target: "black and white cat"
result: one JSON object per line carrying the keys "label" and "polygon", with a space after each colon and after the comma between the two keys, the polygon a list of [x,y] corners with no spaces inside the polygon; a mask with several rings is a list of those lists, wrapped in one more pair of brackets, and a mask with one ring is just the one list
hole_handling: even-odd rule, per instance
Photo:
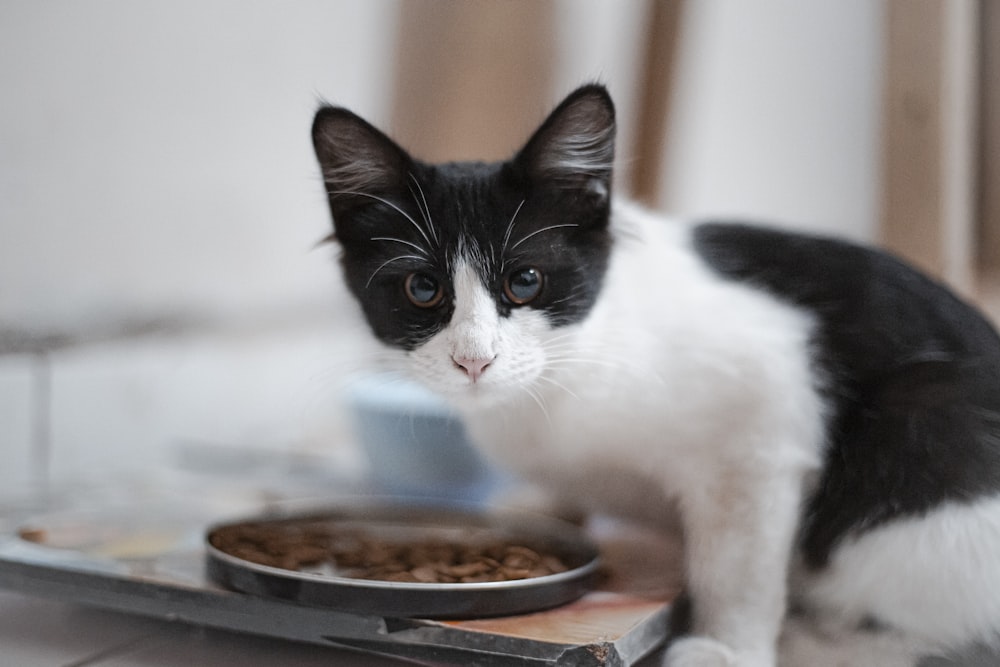
{"label": "black and white cat", "polygon": [[413,158],[373,126],[343,108],[322,107],[314,118],[313,141],[326,183],[345,279],[375,336],[409,374],[453,402],[484,451],[579,507],[651,518],[672,504],[679,512],[685,535],[686,627],[665,654],[669,667],[739,666],[912,665],[918,654],[996,640],[1000,624],[1000,340],[983,318],[941,286],[888,255],[843,242],[734,224],[685,224],[611,200],[615,128],[614,105],[603,87],[590,84],[569,95],[510,161],[429,165]]}

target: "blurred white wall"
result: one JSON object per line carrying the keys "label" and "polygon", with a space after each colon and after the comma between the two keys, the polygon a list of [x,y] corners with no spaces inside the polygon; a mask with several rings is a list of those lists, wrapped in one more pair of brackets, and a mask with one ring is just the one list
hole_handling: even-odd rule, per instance
{"label": "blurred white wall", "polygon": [[379,117],[390,94],[396,2],[387,0],[357,2],[226,0],[138,3],[127,0],[11,0],[0,5],[0,285],[0,323],[65,325],[82,317],[133,317],[142,313],[237,310],[253,305],[296,301],[329,288],[328,252],[308,252],[328,230],[327,213],[309,143],[309,125],[320,95]]}
{"label": "blurred white wall", "polygon": [[[212,318],[242,322],[241,327],[179,336],[164,335],[55,351],[44,360],[30,355],[0,355],[0,485],[43,474],[61,477],[164,464],[169,446],[181,440],[315,452],[329,448],[346,430],[331,390],[355,360],[353,333],[344,328],[346,297],[337,286],[329,248],[311,248],[329,230],[328,212],[309,143],[309,125],[319,97],[348,106],[386,128],[390,116],[398,0],[221,0],[138,3],[127,0],[7,0],[0,4],[0,330],[111,332],[117,323],[148,318]],[[685,215],[733,214],[867,238],[875,234],[877,177],[881,2],[869,0],[688,0],[663,189],[665,210]],[[596,79],[606,82],[616,98],[621,120],[620,159],[628,162],[646,3],[638,0],[559,0],[555,102],[576,85]],[[38,433],[39,395],[48,394],[49,432]]]}
{"label": "blurred white wall", "polygon": [[[336,401],[339,375],[354,352],[338,322],[345,303],[336,281],[330,247],[312,248],[329,230],[329,214],[310,145],[309,126],[320,97],[349,106],[377,120],[385,120],[391,92],[397,0],[325,1],[216,0],[138,3],[127,0],[9,0],[0,4],[0,347],[27,334],[116,335],[124,323],[148,320],[178,320],[182,332],[59,349],[47,355],[0,355],[0,490],[54,478],[162,469],[179,441],[306,452],[335,449],[347,429]],[[205,319],[225,326],[201,328]]]}
{"label": "blurred white wall", "polygon": [[736,216],[872,241],[877,238],[880,177],[880,128],[884,4],[878,0],[690,0],[686,3],[678,77],[663,185],[665,208],[684,216]]}
{"label": "blurred white wall", "polygon": [[644,22],[648,17],[647,0],[556,0],[557,58],[554,68],[554,90],[552,96],[553,105],[577,86],[597,81],[606,85],[614,100],[618,124],[616,142],[616,165],[618,169],[627,168],[632,158],[630,154],[635,129],[633,121],[638,96],[639,74],[645,36]]}
{"label": "blurred white wall", "polygon": [[[377,122],[387,120],[393,77],[396,0],[354,2],[231,0],[136,3],[125,0],[13,0],[0,5],[0,297],[0,324],[64,324],[88,317],[240,310],[321,300],[330,288],[329,252],[309,249],[327,231],[327,215],[308,140],[308,126],[319,96],[347,105]],[[688,3],[663,190],[665,209],[685,215],[735,214],[837,231],[859,238],[872,238],[876,216],[881,3],[868,0],[700,0]],[[556,99],[574,86],[596,78],[607,82],[618,100],[622,122],[621,158],[627,161],[645,2],[613,0],[560,1]]]}

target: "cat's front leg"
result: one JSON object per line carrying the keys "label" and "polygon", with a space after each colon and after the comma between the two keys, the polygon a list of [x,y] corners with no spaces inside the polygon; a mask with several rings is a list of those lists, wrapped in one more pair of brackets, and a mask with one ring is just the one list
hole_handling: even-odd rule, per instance
{"label": "cat's front leg", "polygon": [[689,633],[675,640],[667,651],[666,667],[774,667],[776,660],[776,644],[785,611],[787,570],[799,513],[802,471],[793,465],[777,469],[759,461],[721,472],[683,500],[682,510],[685,529],[686,591],[691,603]]}

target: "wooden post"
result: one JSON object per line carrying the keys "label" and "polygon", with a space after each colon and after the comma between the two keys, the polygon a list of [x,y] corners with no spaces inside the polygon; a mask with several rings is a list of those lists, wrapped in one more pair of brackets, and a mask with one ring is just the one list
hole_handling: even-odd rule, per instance
{"label": "wooden post", "polygon": [[666,138],[674,78],[676,56],[680,39],[683,0],[650,0],[637,97],[637,122],[631,154],[635,161],[628,167],[629,191],[632,198],[654,208],[661,203],[661,188]]}
{"label": "wooden post", "polygon": [[518,148],[550,109],[555,56],[554,3],[531,0],[465,0],[461,2],[405,2],[401,4],[397,69],[392,132],[415,157],[430,161],[507,159]]}
{"label": "wooden post", "polygon": [[884,117],[884,157],[883,240],[885,245],[965,292],[973,288],[973,236],[975,215],[977,83],[978,60],[977,37],[978,4],[976,0],[888,0]]}
{"label": "wooden post", "polygon": [[979,172],[979,228],[980,242],[978,259],[985,272],[992,274],[1000,274],[1000,3],[995,0],[981,0],[981,67],[980,80],[982,88],[980,111]]}

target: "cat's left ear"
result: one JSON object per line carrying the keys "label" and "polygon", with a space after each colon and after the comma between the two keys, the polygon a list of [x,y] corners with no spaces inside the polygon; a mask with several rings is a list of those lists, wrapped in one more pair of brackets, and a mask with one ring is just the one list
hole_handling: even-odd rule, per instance
{"label": "cat's left ear", "polygon": [[592,84],[580,88],[573,92],[553,111],[514,159],[526,172],[533,182],[586,193],[590,197],[606,203],[610,197],[616,133],[615,110],[611,97],[603,85]]}

